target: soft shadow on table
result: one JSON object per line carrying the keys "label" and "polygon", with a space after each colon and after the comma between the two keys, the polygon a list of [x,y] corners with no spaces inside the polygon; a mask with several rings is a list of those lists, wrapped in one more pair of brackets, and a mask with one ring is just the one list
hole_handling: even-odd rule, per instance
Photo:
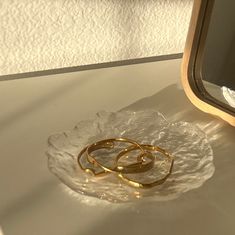
{"label": "soft shadow on table", "polygon": [[134,111],[152,109],[158,111],[164,115],[166,119],[170,122],[176,122],[183,121],[192,123],[200,127],[207,135],[212,145],[216,140],[216,148],[225,148],[229,143],[226,139],[235,139],[235,129],[228,124],[221,120],[219,118],[203,112],[196,108],[188,99],[182,89],[178,88],[176,84],[174,84],[169,86],[157,93],[149,97],[144,98],[122,109],[125,110],[132,110]]}
{"label": "soft shadow on table", "polygon": [[232,143],[235,139],[235,129],[230,126],[223,121],[208,114],[202,112],[196,108],[189,102],[182,89],[178,88],[176,84],[174,84],[149,97],[140,100],[124,108],[126,110],[138,110],[153,109],[162,113],[168,121],[173,122],[184,121],[193,123],[197,125],[207,133],[214,152],[214,161],[216,169],[214,176],[199,188],[185,193],[175,200],[164,202],[157,202],[145,200],[137,203],[122,205],[115,211],[110,210],[110,214],[101,221],[91,224],[90,228],[84,233],[75,232],[73,235],[108,234],[116,235],[117,234],[175,234],[200,234],[202,230],[198,224],[203,223],[206,219],[205,234],[231,234],[232,219],[228,213],[231,202],[224,205],[224,197],[223,190],[219,190],[224,184],[226,179],[222,177],[225,168],[234,171],[231,167],[235,165],[235,158],[231,158],[231,149],[234,153],[235,148]]}

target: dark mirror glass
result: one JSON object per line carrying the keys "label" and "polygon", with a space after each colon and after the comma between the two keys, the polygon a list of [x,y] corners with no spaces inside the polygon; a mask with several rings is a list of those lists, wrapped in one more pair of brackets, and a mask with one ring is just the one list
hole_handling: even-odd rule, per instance
{"label": "dark mirror glass", "polygon": [[200,44],[201,46],[199,54],[200,54],[200,68],[199,75],[202,79],[203,86],[207,95],[216,99],[219,103],[224,105],[231,110],[234,110],[235,106],[235,0],[215,0],[211,5],[209,4],[206,10],[204,26],[203,25],[201,40]]}

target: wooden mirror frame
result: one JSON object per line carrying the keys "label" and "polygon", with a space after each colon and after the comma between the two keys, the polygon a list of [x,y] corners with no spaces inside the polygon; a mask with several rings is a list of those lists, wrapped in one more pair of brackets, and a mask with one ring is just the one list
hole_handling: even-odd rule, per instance
{"label": "wooden mirror frame", "polygon": [[203,85],[202,80],[201,66],[202,62],[202,56],[205,45],[205,41],[207,34],[209,26],[211,13],[213,8],[214,0],[194,0],[194,4],[187,38],[183,58],[181,72],[182,84],[185,92],[188,97],[193,104],[201,110],[208,113],[218,116],[233,126],[235,126],[235,112],[233,108],[212,97],[206,90]]}

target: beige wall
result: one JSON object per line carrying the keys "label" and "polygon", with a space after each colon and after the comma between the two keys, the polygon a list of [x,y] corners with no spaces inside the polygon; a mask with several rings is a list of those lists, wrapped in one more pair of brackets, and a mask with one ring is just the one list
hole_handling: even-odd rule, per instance
{"label": "beige wall", "polygon": [[190,18],[192,3],[193,0],[19,0],[1,0],[0,5],[0,75],[80,65],[122,60],[167,54],[180,53],[183,51],[188,26]]}

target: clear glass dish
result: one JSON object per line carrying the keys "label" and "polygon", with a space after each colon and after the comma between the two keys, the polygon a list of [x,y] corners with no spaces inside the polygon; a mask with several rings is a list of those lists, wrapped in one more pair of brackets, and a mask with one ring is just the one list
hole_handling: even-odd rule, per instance
{"label": "clear glass dish", "polygon": [[[135,112],[131,111],[107,112],[100,112],[92,119],[79,122],[71,131],[51,135],[48,140],[48,147],[47,152],[49,169],[55,175],[66,185],[75,192],[87,196],[91,196],[112,202],[129,202],[146,198],[157,201],[169,200],[176,198],[183,193],[199,187],[213,175],[215,169],[213,162],[213,152],[211,147],[204,132],[195,125],[185,122],[170,123],[165,119],[161,113],[153,110],[146,110]],[[81,170],[77,163],[77,157],[80,151],[87,145],[100,140],[115,137],[123,137],[135,140],[142,144],[150,144],[159,146],[165,149],[173,155],[175,159],[172,173],[166,181],[161,185],[147,189],[135,188],[128,185],[119,178],[112,174],[102,177],[95,177]],[[149,171],[147,177],[157,177],[155,169]],[[146,173],[140,173],[137,177],[144,179]]]}

